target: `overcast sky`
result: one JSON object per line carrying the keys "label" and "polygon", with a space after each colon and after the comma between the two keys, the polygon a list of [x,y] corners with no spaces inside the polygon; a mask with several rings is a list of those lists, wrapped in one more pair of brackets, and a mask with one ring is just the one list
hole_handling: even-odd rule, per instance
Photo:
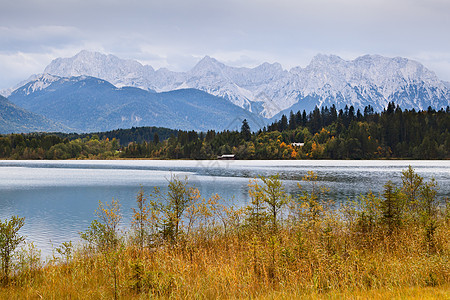
{"label": "overcast sky", "polygon": [[442,80],[450,81],[450,0],[223,0],[146,0],[0,0],[0,89],[11,87],[32,74],[42,72],[52,59],[59,57],[69,57],[85,49],[137,60],[155,68],[164,67],[178,71],[188,70],[205,55],[209,55],[227,64],[235,66],[255,66],[263,62],[279,62],[286,69],[296,66],[305,67],[316,53],[340,55],[343,59],[352,59],[365,54],[378,54],[390,57],[400,56],[417,60],[435,72]]}

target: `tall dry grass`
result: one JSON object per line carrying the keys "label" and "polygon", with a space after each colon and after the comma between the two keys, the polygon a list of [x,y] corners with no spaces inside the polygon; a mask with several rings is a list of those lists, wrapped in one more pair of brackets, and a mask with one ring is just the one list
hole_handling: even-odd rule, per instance
{"label": "tall dry grass", "polygon": [[[237,209],[223,205],[218,196],[202,200],[198,196],[186,206],[183,220],[179,220],[176,237],[167,235],[175,233],[166,228],[175,222],[170,214],[149,213],[157,207],[141,197],[141,205],[149,205],[149,210],[139,210],[151,215],[146,219],[145,242],[143,238],[144,223],[140,223],[139,232],[131,232],[126,236],[114,236],[119,241],[117,246],[104,248],[91,244],[80,245],[70,253],[62,251],[45,265],[31,259],[32,251],[25,252],[20,265],[7,285],[0,288],[0,299],[88,299],[207,298],[278,298],[282,299],[301,298],[311,299],[326,298],[334,299],[349,298],[355,299],[412,298],[448,299],[450,284],[450,221],[447,209],[435,206],[435,213],[428,216],[435,226],[430,240],[427,219],[403,207],[400,222],[392,229],[386,223],[382,202],[386,199],[370,194],[339,209],[328,206],[324,191],[316,188],[316,194],[309,192],[283,203],[284,218],[278,217],[275,230],[274,220],[264,204],[265,193],[270,189],[252,188],[252,202],[248,207]],[[305,180],[307,184],[317,184],[312,173]],[[270,178],[269,182],[251,182],[252,186],[260,184],[270,184],[278,178]],[[402,201],[399,189],[396,198]],[[254,206],[257,201],[260,206],[256,211]]]}

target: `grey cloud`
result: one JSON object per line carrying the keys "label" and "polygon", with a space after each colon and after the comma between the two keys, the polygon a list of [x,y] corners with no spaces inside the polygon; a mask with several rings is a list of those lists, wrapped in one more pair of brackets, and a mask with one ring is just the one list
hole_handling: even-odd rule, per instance
{"label": "grey cloud", "polygon": [[[90,50],[100,50],[126,58],[134,58],[158,66],[165,66],[178,70],[186,69],[195,64],[197,57],[208,54],[223,53],[223,57],[234,57],[229,61],[256,64],[255,59],[247,53],[265,53],[256,59],[261,63],[265,61],[278,61],[286,67],[307,63],[315,53],[353,53],[357,55],[378,53],[382,55],[414,57],[418,53],[448,53],[450,41],[447,37],[450,26],[450,0],[284,0],[193,0],[189,1],[169,0],[164,1],[112,0],[15,0],[2,2],[0,37],[0,53],[33,52],[44,52],[50,49],[76,49],[88,45]],[[448,56],[442,56],[443,65],[448,65]],[[445,78],[450,81],[450,70]]]}
{"label": "grey cloud", "polygon": [[50,48],[57,48],[66,47],[69,45],[79,44],[82,39],[82,35],[80,31],[73,27],[55,26],[40,26],[36,27],[27,28],[7,27],[0,27],[0,52],[3,53],[28,52],[48,52]]}

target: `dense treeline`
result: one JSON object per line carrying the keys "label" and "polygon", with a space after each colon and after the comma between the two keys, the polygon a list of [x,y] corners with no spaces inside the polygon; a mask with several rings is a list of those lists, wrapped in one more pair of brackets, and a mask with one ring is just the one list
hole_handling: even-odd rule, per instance
{"label": "dense treeline", "polygon": [[11,159],[66,159],[77,158],[81,159],[86,158],[104,158],[113,157],[120,146],[116,139],[111,140],[107,139],[100,140],[96,134],[90,137],[71,140],[54,135],[36,134],[13,134],[0,137],[0,157]]}
{"label": "dense treeline", "polygon": [[214,159],[223,154],[235,154],[237,159],[370,159],[393,158],[434,159],[450,159],[450,107],[437,111],[431,108],[425,111],[404,110],[390,102],[386,109],[380,113],[376,113],[371,106],[367,106],[363,112],[356,110],[352,106],[337,110],[335,106],[316,108],[308,114],[304,111],[291,112],[289,116],[283,115],[279,120],[256,132],[252,133],[247,121],[244,120],[240,131],[212,131],[202,132],[174,130],[152,127],[113,131],[86,135],[68,134],[45,135],[47,134],[9,135],[0,137],[0,158],[22,159],[117,158],[201,159]]}
{"label": "dense treeline", "polygon": [[308,114],[304,111],[290,114],[289,118],[283,114],[280,120],[255,133],[251,133],[248,123],[244,121],[240,132],[232,131],[197,133],[193,131],[179,131],[177,136],[172,136],[162,144],[148,143],[133,143],[123,149],[122,157],[147,157],[170,158],[213,159],[219,155],[233,153],[239,159],[304,159],[308,158],[319,159],[366,159],[389,158],[442,159],[450,158],[450,109],[436,111],[430,108],[426,111],[404,110],[390,102],[386,110],[376,114],[371,106],[367,106],[362,113],[352,107],[338,110],[334,106],[318,108]]}
{"label": "dense treeline", "polygon": [[120,129],[104,132],[100,132],[85,134],[78,134],[74,133],[70,134],[62,134],[58,133],[57,135],[64,138],[69,138],[70,140],[79,139],[89,138],[95,135],[103,139],[107,139],[111,140],[114,139],[118,140],[121,146],[127,146],[130,142],[142,143],[145,141],[161,140],[166,140],[172,135],[177,135],[178,130],[160,127],[133,127],[130,129]]}
{"label": "dense treeline", "polygon": [[166,128],[154,127],[134,127],[130,129],[121,129],[105,132],[85,134],[69,133],[42,133],[20,134],[0,135],[0,158],[17,159],[72,159],[97,158],[101,159],[118,157],[119,151],[121,147],[126,146],[132,142],[137,143],[142,143],[149,140],[157,142],[168,139],[172,135],[177,134],[178,131]]}
{"label": "dense treeline", "polygon": [[148,196],[142,188],[137,195],[130,226],[126,232],[119,201],[100,202],[93,221],[81,235],[84,244],[76,246],[69,241],[58,246],[50,259],[44,264],[37,249],[31,243],[23,246],[23,238],[19,232],[25,221],[17,216],[0,223],[0,299],[48,298],[53,299],[84,298],[133,299],[228,299],[232,298],[293,299],[368,299],[415,298],[448,299],[450,276],[450,203],[436,196],[437,183],[433,180],[427,182],[410,167],[401,173],[402,183],[396,186],[388,180],[381,195],[368,192],[337,207],[328,196],[327,190],[320,185],[314,172],[307,172],[300,185],[310,187],[295,195],[289,195],[278,175],[249,180],[250,202],[236,208],[217,194],[205,197],[184,178],[171,177],[166,193],[156,189]]}

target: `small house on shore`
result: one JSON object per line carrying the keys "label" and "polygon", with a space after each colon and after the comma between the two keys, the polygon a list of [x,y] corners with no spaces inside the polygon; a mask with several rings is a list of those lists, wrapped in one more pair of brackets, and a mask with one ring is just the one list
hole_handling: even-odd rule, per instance
{"label": "small house on shore", "polygon": [[290,144],[294,147],[303,147],[304,145],[304,143],[297,143],[295,142]]}
{"label": "small house on shore", "polygon": [[220,160],[233,160],[235,159],[235,155],[233,154],[224,154],[220,156],[218,156],[219,161]]}

